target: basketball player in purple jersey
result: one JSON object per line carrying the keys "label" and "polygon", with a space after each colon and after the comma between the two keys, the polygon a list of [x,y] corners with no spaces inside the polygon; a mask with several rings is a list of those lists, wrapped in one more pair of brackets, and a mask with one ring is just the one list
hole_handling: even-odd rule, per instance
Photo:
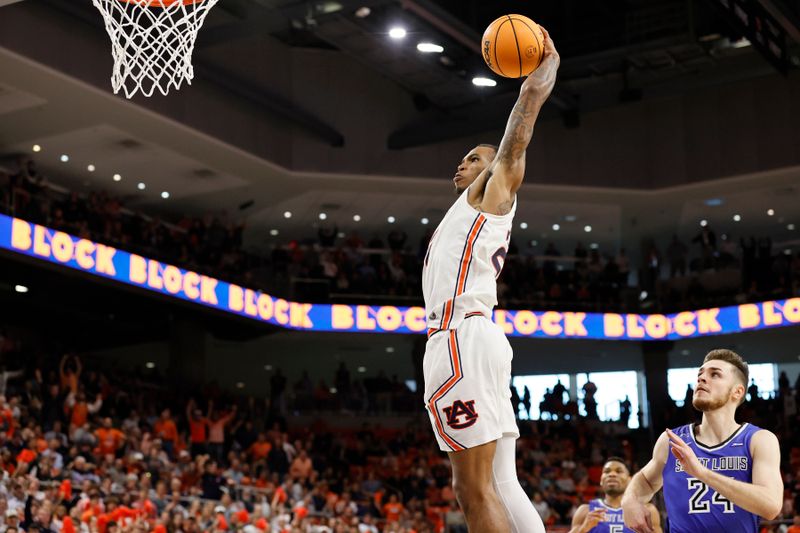
{"label": "basketball player in purple jersey", "polygon": [[424,261],[422,280],[427,319],[428,337],[423,364],[425,403],[439,448],[448,453],[452,468],[454,493],[464,512],[470,533],[545,533],[542,521],[517,479],[515,455],[519,433],[510,399],[512,349],[502,330],[492,320],[492,310],[497,303],[496,277],[501,271],[507,250],[516,206],[516,194],[524,178],[527,150],[539,112],[553,89],[560,59],[545,30],[544,55],[541,65],[525,79],[498,149],[484,144],[473,148],[461,161],[453,181],[459,197],[445,215],[431,239]]}
{"label": "basketball player in purple jersey", "polygon": [[746,423],[740,424],[735,421],[735,411],[744,400],[749,378],[748,366],[737,353],[725,349],[717,349],[708,353],[699,371],[692,402],[694,408],[703,413],[701,424],[686,425],[663,433],[656,443],[651,461],[632,480],[622,500],[625,525],[638,533],[654,532],[650,514],[644,506],[663,485],[669,531],[676,533],[713,532],[738,533],[758,533],[759,517],[771,520],[778,516],[782,507],[783,483],[780,471],[780,450],[778,440],[773,433]]}
{"label": "basketball player in purple jersey", "polygon": [[[631,479],[630,471],[623,459],[616,457],[610,457],[604,464],[600,482],[604,495],[602,499],[595,499],[588,503],[580,506],[573,516],[571,533],[631,533],[633,530],[624,526],[621,503],[622,497]],[[655,533],[661,533],[659,512],[654,505],[649,503],[645,505],[650,515]]]}

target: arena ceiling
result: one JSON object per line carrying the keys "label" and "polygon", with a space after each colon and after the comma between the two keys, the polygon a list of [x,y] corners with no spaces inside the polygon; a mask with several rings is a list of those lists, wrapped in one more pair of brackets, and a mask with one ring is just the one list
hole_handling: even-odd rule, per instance
{"label": "arena ceiling", "polygon": [[[447,177],[455,164],[442,163],[442,181],[404,175],[298,171],[240,148],[234,140],[216,138],[159,113],[163,101],[148,107],[112,96],[108,87],[80,81],[78,56],[53,69],[6,49],[0,49],[0,149],[4,154],[29,153],[34,143],[46,148],[35,157],[52,178],[70,187],[100,187],[125,197],[127,204],[164,212],[225,210],[245,216],[263,239],[271,238],[267,230],[278,229],[281,237],[308,235],[324,211],[343,231],[386,232],[388,215],[420,234],[423,217],[435,223],[452,200]],[[477,90],[470,81],[475,73],[486,73],[476,46],[486,21],[518,7],[517,1],[360,0],[356,1],[221,0],[202,30],[195,58],[198,86],[213,86],[218,98],[249,102],[329,147],[352,141],[338,123],[294,102],[291,94],[257,76],[247,50],[256,50],[259,43],[281,43],[277,51],[318,50],[344,55],[399,88],[414,110],[413,117],[387,133],[383,142],[391,153],[501,129],[519,82],[500,79],[496,88]],[[587,114],[651,98],[662,98],[696,89],[774,74],[775,69],[723,19],[717,16],[711,1],[607,1],[590,3],[575,1],[539,2],[527,12],[558,36],[563,61],[559,86],[542,117],[576,127]],[[553,224],[560,224],[560,239],[600,243],[606,250],[618,247],[625,234],[662,230],[694,233],[700,216],[719,217],[718,226],[729,223],[733,213],[772,229],[783,243],[794,240],[788,227],[796,213],[795,169],[755,176],[708,215],[706,199],[720,197],[718,184],[657,191],[558,186],[528,186],[517,220],[529,227],[516,230],[521,241],[554,238]],[[38,0],[4,1],[0,9],[30,10],[34,15],[46,12],[51,23],[75,32],[74,39],[107,40],[98,14],[89,1]],[[404,25],[413,39],[438,41],[446,48],[443,56],[426,56],[392,42],[385,33],[391,25]],[[782,22],[793,43],[797,35],[792,12],[776,0],[761,1],[784,14]],[[766,218],[764,205],[774,206],[784,219]],[[355,15],[362,7],[370,10],[366,18]],[[107,81],[107,62],[99,67]],[[71,156],[67,163],[60,162],[61,153]],[[147,183],[144,192],[135,187],[140,182]]]}

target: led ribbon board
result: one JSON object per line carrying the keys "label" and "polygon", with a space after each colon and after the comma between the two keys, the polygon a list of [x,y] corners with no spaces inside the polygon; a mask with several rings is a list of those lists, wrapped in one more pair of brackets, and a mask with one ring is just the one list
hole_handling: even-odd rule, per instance
{"label": "led ribbon board", "polygon": [[[420,307],[312,304],[292,302],[101,244],[0,214],[0,248],[108,279],[263,322],[296,330],[412,334],[421,334],[426,332],[425,311]],[[666,315],[622,314],[516,310],[495,310],[493,319],[509,336],[543,338],[566,338],[612,340],[672,340],[790,326],[800,323],[800,297],[791,299],[689,311]]]}

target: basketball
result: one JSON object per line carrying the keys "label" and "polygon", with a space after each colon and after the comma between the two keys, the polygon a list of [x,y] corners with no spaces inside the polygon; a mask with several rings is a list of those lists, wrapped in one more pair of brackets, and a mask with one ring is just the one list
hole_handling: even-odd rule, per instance
{"label": "basketball", "polygon": [[486,63],[492,71],[501,76],[509,78],[518,78],[527,76],[537,69],[542,62],[544,47],[544,35],[540,27],[528,17],[516,14],[502,16],[495,20],[486,28],[482,40],[482,53]]}

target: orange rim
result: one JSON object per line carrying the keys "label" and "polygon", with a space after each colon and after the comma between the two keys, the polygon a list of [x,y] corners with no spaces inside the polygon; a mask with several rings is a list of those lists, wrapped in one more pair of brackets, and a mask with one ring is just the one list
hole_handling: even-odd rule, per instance
{"label": "orange rim", "polygon": [[204,0],[119,0],[126,3],[138,4],[145,7],[154,7],[158,8],[165,7],[170,7],[177,3],[182,3],[185,5],[189,5],[201,2]]}

